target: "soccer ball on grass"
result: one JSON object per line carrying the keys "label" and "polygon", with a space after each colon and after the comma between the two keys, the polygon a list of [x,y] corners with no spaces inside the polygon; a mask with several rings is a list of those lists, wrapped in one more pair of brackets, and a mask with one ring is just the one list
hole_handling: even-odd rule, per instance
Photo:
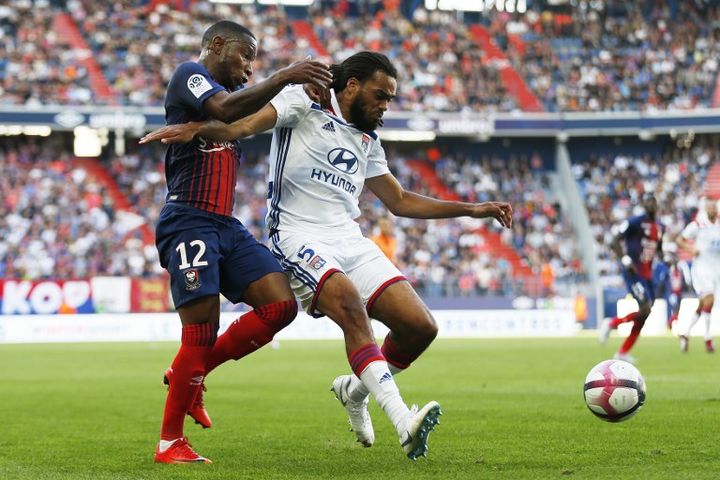
{"label": "soccer ball on grass", "polygon": [[603,420],[615,423],[624,421],[634,416],[644,403],[646,394],[646,388],[644,379],[638,369],[630,363],[620,360],[605,360],[592,368],[585,379],[584,390],[585,402],[592,413]]}

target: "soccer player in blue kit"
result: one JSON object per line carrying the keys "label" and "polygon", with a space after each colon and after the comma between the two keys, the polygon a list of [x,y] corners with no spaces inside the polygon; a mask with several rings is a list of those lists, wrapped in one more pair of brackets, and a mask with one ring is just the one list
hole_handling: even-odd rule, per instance
{"label": "soccer player in blue kit", "polygon": [[[656,220],[658,206],[655,198],[652,194],[648,193],[643,196],[644,214],[630,218],[620,225],[611,245],[613,251],[621,261],[623,268],[623,275],[629,293],[634,297],[638,304],[638,310],[623,317],[617,317],[603,321],[599,330],[600,341],[604,344],[607,340],[611,329],[616,329],[618,325],[628,322],[633,322],[632,330],[615,355],[616,359],[628,361],[634,364],[634,359],[629,353],[636,342],[649,315],[655,299],[655,287],[653,281],[653,263],[656,256],[662,261],[662,239],[665,227]],[[623,240],[625,245],[625,251],[622,245]]]}
{"label": "soccer player in blue kit", "polygon": [[[169,271],[172,296],[182,323],[181,347],[165,375],[165,383],[169,385],[160,438],[154,458],[157,463],[211,462],[192,449],[182,431],[186,412],[206,429],[212,425],[202,402],[205,375],[227,360],[241,358],[271,341],[274,335],[296,317],[297,304],[287,278],[277,261],[266,247],[257,241],[239,221],[232,216],[239,157],[238,142],[212,142],[199,137],[189,143],[169,146],[165,160],[168,195],[156,229],[157,246],[162,266]],[[202,51],[198,62],[186,62],[179,66],[169,82],[165,101],[166,123],[173,124],[212,118],[231,122],[256,112],[290,83],[311,83],[323,89],[333,79],[327,66],[316,61],[306,60],[292,64],[252,87],[241,88],[253,73],[252,65],[257,53],[257,41],[249,30],[234,22],[221,21],[208,28],[202,39]],[[242,301],[254,307],[230,325],[226,332],[218,337],[220,293],[235,303]]]}

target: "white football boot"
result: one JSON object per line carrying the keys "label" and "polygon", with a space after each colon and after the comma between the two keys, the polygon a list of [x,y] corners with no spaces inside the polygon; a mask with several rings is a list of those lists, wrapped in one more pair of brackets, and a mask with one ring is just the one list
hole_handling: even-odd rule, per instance
{"label": "white football boot", "polygon": [[409,413],[405,430],[400,437],[400,443],[408,457],[413,460],[420,456],[427,456],[428,447],[427,443],[430,434],[439,422],[439,418],[442,413],[440,406],[436,401],[431,401],[418,411],[417,405],[413,405]]}
{"label": "white football boot", "polygon": [[348,390],[353,377],[352,375],[341,375],[334,380],[331,389],[337,398],[345,408],[348,414],[351,430],[355,432],[358,442],[365,447],[370,447],[374,444],[375,436],[373,426],[368,410],[369,397],[365,397],[364,401],[358,402],[354,401],[349,397]]}

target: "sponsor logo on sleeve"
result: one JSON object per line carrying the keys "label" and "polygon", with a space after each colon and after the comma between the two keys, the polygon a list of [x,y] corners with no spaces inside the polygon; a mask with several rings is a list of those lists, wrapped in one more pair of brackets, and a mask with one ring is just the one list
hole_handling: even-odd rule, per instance
{"label": "sponsor logo on sleeve", "polygon": [[365,154],[367,154],[369,149],[370,143],[370,138],[367,134],[363,134],[361,143],[362,149]]}
{"label": "sponsor logo on sleeve", "polygon": [[187,82],[187,86],[190,91],[196,98],[200,98],[203,94],[213,88],[209,81],[201,74],[194,74],[189,77]]}

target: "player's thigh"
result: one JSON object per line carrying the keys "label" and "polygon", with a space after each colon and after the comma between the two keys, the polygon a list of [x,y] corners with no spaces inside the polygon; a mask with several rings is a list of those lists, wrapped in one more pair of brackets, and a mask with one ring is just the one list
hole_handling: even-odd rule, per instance
{"label": "player's thigh", "polygon": [[231,226],[232,234],[224,237],[222,250],[223,256],[220,268],[220,277],[221,293],[233,303],[243,301],[254,307],[289,300],[293,297],[287,278],[278,262],[266,246],[258,242],[239,221]]}
{"label": "player's thigh", "polygon": [[[334,301],[339,292],[343,292],[348,301],[352,302],[360,298],[356,290],[343,274],[344,282],[333,278],[335,273],[344,273],[344,268],[332,246],[304,235],[285,232],[280,232],[270,239],[271,251],[289,277],[291,288],[307,313],[314,316],[337,314]],[[327,284],[332,287],[326,292]],[[323,306],[324,310],[319,309],[319,305]]]}
{"label": "player's thigh", "polygon": [[342,251],[346,274],[359,291],[368,312],[372,311],[375,303],[390,286],[405,280],[404,276],[372,240],[359,236],[343,241]]}
{"label": "player's thigh", "polygon": [[700,260],[695,262],[691,269],[691,279],[693,288],[698,297],[702,299],[708,295],[712,295],[718,286],[719,286],[718,281],[719,280],[717,272],[709,265]]}
{"label": "player's thigh", "polygon": [[643,278],[636,274],[629,274],[625,273],[624,276],[627,288],[629,292],[637,302],[640,309],[645,310],[649,309],[654,301],[654,288],[652,284],[649,280]]}
{"label": "player's thigh", "polygon": [[204,297],[217,297],[220,290],[220,234],[215,223],[201,216],[168,214],[160,219],[157,230],[157,244],[161,265],[168,271],[170,278],[171,292],[175,307],[179,310],[190,304],[195,304],[192,309],[184,310],[195,312],[192,316],[188,313],[185,317],[198,317],[203,309],[207,311],[206,315],[209,320],[218,320],[212,316],[216,314],[213,300]]}
{"label": "player's thigh", "polygon": [[198,298],[190,302],[185,304],[177,309],[182,324],[185,325],[219,321],[220,307],[219,295],[209,295]]}

